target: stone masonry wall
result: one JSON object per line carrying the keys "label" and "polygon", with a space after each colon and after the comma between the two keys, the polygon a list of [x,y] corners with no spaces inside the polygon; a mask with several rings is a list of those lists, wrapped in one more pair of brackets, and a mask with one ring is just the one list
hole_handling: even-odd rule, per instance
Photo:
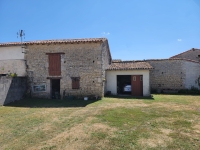
{"label": "stone masonry wall", "polygon": [[[48,55],[45,53],[54,53],[63,52],[66,54],[61,54],[61,68],[60,93],[62,96],[65,90],[65,95],[70,95],[83,96],[92,95],[103,96],[102,71],[102,45],[100,42],[94,43],[90,43],[86,43],[58,44],[32,45],[28,45],[28,49],[26,51],[27,68],[28,78],[29,92],[32,92],[32,97],[37,97],[50,98],[51,92],[51,84],[50,79],[46,79],[49,75],[48,70]],[[35,85],[42,84],[46,84],[47,90],[46,92],[37,93],[33,93],[31,90],[31,86],[35,84]],[[72,89],[72,81],[71,77],[80,77],[80,89]]]}
{"label": "stone masonry wall", "polygon": [[195,62],[184,60],[164,59],[162,60],[146,60],[155,68],[152,70],[150,70],[150,83],[151,89],[157,89],[155,90],[162,89],[175,89],[179,90],[180,89],[190,89],[192,86],[200,89],[197,82],[198,78],[200,75],[200,64]]}
{"label": "stone masonry wall", "polygon": [[185,78],[186,76],[186,72],[181,68],[183,68],[184,60],[172,60],[165,59],[161,60],[147,60],[154,69],[152,70],[150,70],[150,85],[151,89],[157,89],[155,90],[162,89],[181,89],[185,88],[184,85]]}
{"label": "stone masonry wall", "polygon": [[105,94],[104,92],[105,92],[107,88],[106,87],[106,81],[107,83],[106,78],[106,69],[108,69],[110,64],[111,64],[112,59],[111,56],[108,45],[109,44],[105,42],[108,42],[106,41],[102,43],[102,76],[103,74],[102,78],[103,80],[102,82],[104,89],[103,88],[103,94]]}

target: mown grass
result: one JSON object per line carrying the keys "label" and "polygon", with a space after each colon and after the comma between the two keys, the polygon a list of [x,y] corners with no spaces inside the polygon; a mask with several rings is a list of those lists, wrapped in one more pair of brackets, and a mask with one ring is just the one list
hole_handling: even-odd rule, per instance
{"label": "mown grass", "polygon": [[85,149],[89,150],[98,149],[114,149],[124,149],[200,149],[200,96],[168,95],[153,95],[153,99],[121,98],[104,98],[98,101],[94,100],[82,101],[84,100],[57,100],[35,99],[28,99],[5,106],[0,107],[0,149],[11,149],[15,150],[28,149],[39,149],[43,150],[58,149]]}

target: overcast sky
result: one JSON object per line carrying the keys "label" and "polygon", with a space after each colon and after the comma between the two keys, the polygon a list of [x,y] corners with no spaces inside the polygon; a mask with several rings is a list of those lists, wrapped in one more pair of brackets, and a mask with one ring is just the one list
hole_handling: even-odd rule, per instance
{"label": "overcast sky", "polygon": [[105,37],[108,39],[111,52],[113,59],[132,60],[155,59],[167,58],[192,48],[200,48],[200,0],[0,0],[0,43],[5,42],[11,42],[20,41],[16,33],[21,29],[25,30],[25,41],[37,40],[60,39],[85,38],[92,38]]}

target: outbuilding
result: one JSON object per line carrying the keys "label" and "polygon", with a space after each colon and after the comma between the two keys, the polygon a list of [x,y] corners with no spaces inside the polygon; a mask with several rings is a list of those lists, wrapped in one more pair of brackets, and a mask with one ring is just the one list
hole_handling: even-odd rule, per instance
{"label": "outbuilding", "polygon": [[113,61],[112,63],[106,71],[106,84],[107,92],[108,92],[114,95],[123,95],[142,96],[150,96],[150,87],[149,74],[149,70],[153,69],[153,68],[148,62],[142,61],[123,61],[117,60],[119,61]]}

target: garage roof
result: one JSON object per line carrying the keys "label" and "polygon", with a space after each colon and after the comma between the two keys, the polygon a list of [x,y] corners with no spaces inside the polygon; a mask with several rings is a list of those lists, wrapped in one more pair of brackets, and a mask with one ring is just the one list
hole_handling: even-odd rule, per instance
{"label": "garage roof", "polygon": [[143,69],[142,70],[146,69],[149,70],[154,68],[147,62],[141,61],[120,61],[118,62],[112,62],[112,63],[107,70],[139,70]]}

